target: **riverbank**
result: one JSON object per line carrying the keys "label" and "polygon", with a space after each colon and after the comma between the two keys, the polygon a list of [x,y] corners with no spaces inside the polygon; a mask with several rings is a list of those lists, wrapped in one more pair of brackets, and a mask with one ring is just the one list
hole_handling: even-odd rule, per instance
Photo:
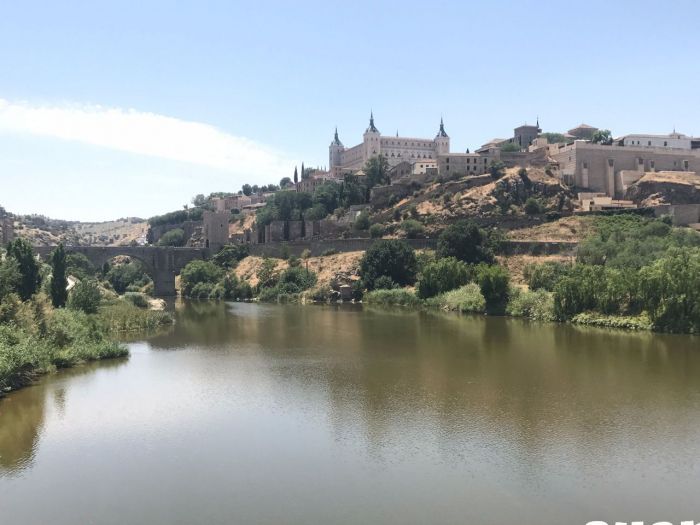
{"label": "riverbank", "polygon": [[96,313],[87,313],[66,308],[54,309],[45,295],[39,293],[27,302],[13,304],[7,300],[2,306],[0,329],[0,397],[9,392],[30,384],[39,376],[64,368],[74,367],[87,362],[128,357],[128,348],[117,340],[117,336],[126,332],[149,331],[161,326],[174,323],[172,315],[167,312],[141,309],[121,299],[101,305]]}

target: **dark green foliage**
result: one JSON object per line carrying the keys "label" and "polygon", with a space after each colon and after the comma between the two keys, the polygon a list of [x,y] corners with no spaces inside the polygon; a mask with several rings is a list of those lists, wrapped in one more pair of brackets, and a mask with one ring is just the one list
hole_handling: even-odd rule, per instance
{"label": "dark green foliage", "polygon": [[538,135],[541,137],[546,138],[549,144],[566,143],[570,140],[562,134],[558,133],[545,132]]}
{"label": "dark green foliage", "polygon": [[179,224],[189,220],[193,221],[200,220],[203,215],[203,209],[199,207],[194,208],[174,211],[158,216],[151,217],[148,222],[150,226],[156,226],[168,224]]}
{"label": "dark green foliage", "polygon": [[526,214],[531,215],[541,214],[545,212],[545,207],[542,202],[538,199],[534,197],[529,197],[526,201],[524,205],[524,210]]}
{"label": "dark green foliage", "polygon": [[412,239],[420,238],[424,236],[425,230],[423,224],[416,220],[412,219],[409,219],[402,222],[401,225],[402,230],[405,232],[407,238]]}
{"label": "dark green foliage", "polygon": [[489,166],[489,173],[493,179],[499,179],[504,176],[505,172],[505,164],[500,161],[492,161]]}
{"label": "dark green foliage", "polygon": [[66,257],[66,273],[82,280],[90,277],[94,277],[96,271],[95,267],[86,256],[80,253],[68,253]]}
{"label": "dark green foliage", "polygon": [[503,152],[519,152],[521,149],[519,145],[514,142],[509,142],[500,147],[502,153]]}
{"label": "dark green foliage", "polygon": [[648,312],[655,328],[666,331],[700,333],[700,248],[671,248],[666,255],[657,261],[641,270],[639,276],[639,289],[644,309]]}
{"label": "dark green foliage", "polygon": [[264,258],[260,267],[257,272],[258,284],[258,288],[269,288],[273,287],[277,284],[279,276],[276,270],[277,263],[274,259],[268,258]]}
{"label": "dark green foliage", "polygon": [[150,279],[144,270],[143,266],[140,262],[132,261],[131,262],[112,266],[107,273],[106,278],[112,286],[113,289],[120,295],[124,293],[129,289],[139,288],[146,285]]}
{"label": "dark green foliage", "polygon": [[474,222],[469,220],[462,220],[446,228],[439,237],[437,250],[438,258],[453,257],[469,264],[490,263],[494,260],[494,255],[492,247],[490,245],[489,235]]}
{"label": "dark green foliage", "polygon": [[8,244],[7,249],[7,256],[15,260],[19,270],[21,278],[16,290],[21,299],[25,301],[29,299],[37,291],[40,281],[40,267],[33,250],[32,246],[25,239],[18,238]]}
{"label": "dark green foliage", "polygon": [[611,131],[606,129],[601,129],[603,130],[598,130],[594,132],[591,142],[596,143],[603,145],[611,145],[613,141]]}
{"label": "dark green foliage", "polygon": [[578,248],[578,262],[586,264],[638,269],[655,261],[671,247],[700,247],[700,234],[688,229],[673,228],[662,219],[649,219],[633,214],[622,214],[613,216],[595,218],[595,233],[585,239]]}
{"label": "dark green foliage", "polygon": [[304,213],[305,220],[321,220],[325,218],[328,214],[326,208],[323,204],[317,203],[319,204],[315,204]]}
{"label": "dark green foliage", "polygon": [[399,285],[392,280],[390,276],[381,276],[376,279],[375,278],[374,287],[375,290],[384,289],[392,289],[399,288]]}
{"label": "dark green foliage", "polygon": [[68,282],[66,276],[66,254],[62,243],[60,243],[51,255],[51,260],[52,274],[50,286],[50,292],[52,303],[55,308],[59,308],[65,306],[68,294],[67,289]]}
{"label": "dark green foliage", "polygon": [[185,231],[179,228],[171,230],[162,235],[158,242],[158,246],[166,246],[179,247],[184,246],[186,241],[185,236]]}
{"label": "dark green foliage", "polygon": [[384,229],[383,225],[379,224],[374,224],[369,227],[369,229],[370,237],[374,239],[379,238],[381,238],[384,234]]}
{"label": "dark green foliage", "polygon": [[76,284],[69,293],[68,304],[68,309],[79,310],[88,314],[97,313],[101,300],[101,294],[97,282],[90,280],[83,280]]}
{"label": "dark green foliage", "polygon": [[486,303],[486,310],[488,314],[502,315],[505,311],[508,302],[509,284],[509,275],[506,269],[497,265],[479,265],[476,274],[476,279]]}
{"label": "dark green foliage", "polygon": [[248,245],[242,244],[238,245],[234,244],[230,244],[225,246],[211,258],[212,262],[218,266],[225,269],[234,269],[241,260],[248,256],[249,253],[249,249]]}
{"label": "dark green foliage", "polygon": [[417,263],[414,251],[407,243],[397,240],[386,240],[374,242],[365,253],[360,263],[360,273],[364,282],[368,289],[374,289],[375,281],[381,276],[388,276],[400,286],[410,285],[415,282]]}
{"label": "dark green foliage", "polygon": [[340,186],[333,182],[325,182],[316,188],[313,195],[312,200],[314,207],[318,207],[314,215],[321,215],[320,209],[322,208],[325,212],[321,218],[333,213],[335,209],[339,207],[340,199]]}
{"label": "dark green foliage", "polygon": [[421,274],[417,287],[417,292],[418,296],[424,299],[449,291],[467,284],[471,279],[471,271],[469,266],[453,257],[447,257],[428,264],[423,268]]}
{"label": "dark green foliage", "polygon": [[369,214],[364,211],[359,214],[355,220],[354,225],[354,229],[362,231],[368,230],[370,226]]}
{"label": "dark green foliage", "polygon": [[253,193],[253,189],[250,184],[244,184],[242,187],[242,191],[244,195],[249,196]]}
{"label": "dark green foliage", "polygon": [[17,292],[22,278],[17,261],[13,258],[8,257],[3,260],[0,260],[0,302],[8,295]]}
{"label": "dark green foliage", "polygon": [[224,271],[218,266],[210,261],[196,260],[188,263],[182,270],[180,274],[181,280],[182,292],[184,296],[199,298],[208,297],[214,286],[224,275]]}
{"label": "dark green foliage", "polygon": [[546,262],[542,264],[529,265],[524,268],[523,275],[530,289],[533,290],[544,289],[551,292],[562,277],[566,276],[572,266],[556,262]]}
{"label": "dark green foliage", "polygon": [[274,286],[270,287],[262,287],[258,299],[265,302],[286,302],[291,299],[294,300],[302,292],[314,286],[317,281],[317,277],[315,273],[307,270],[300,266],[288,268],[280,274],[279,278]]}
{"label": "dark green foliage", "polygon": [[389,170],[389,164],[387,159],[384,156],[378,155],[370,158],[366,163],[363,169],[365,173],[368,187],[367,189],[370,189],[375,186],[389,184],[389,178],[388,174]]}

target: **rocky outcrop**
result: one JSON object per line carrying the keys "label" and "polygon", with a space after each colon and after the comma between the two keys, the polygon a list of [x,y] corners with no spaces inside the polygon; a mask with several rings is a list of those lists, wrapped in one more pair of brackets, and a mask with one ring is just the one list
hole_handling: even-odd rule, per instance
{"label": "rocky outcrop", "polygon": [[628,188],[624,198],[633,201],[641,206],[654,206],[666,204],[695,204],[700,203],[700,176],[693,172],[660,172],[656,173],[648,173]]}

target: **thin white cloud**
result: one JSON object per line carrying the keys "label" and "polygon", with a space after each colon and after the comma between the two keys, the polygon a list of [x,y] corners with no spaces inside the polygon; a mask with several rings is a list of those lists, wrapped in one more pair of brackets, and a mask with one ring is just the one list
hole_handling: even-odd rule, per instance
{"label": "thin white cloud", "polygon": [[69,140],[131,153],[196,164],[227,171],[235,175],[253,176],[260,173],[272,180],[287,173],[293,162],[283,154],[249,139],[228,134],[210,125],[131,109],[111,108],[95,105],[38,106],[25,103],[13,103],[0,98],[0,131],[31,134]]}

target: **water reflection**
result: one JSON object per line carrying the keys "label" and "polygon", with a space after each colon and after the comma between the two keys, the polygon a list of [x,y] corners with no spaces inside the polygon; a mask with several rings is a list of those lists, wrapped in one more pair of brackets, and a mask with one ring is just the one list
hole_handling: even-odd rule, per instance
{"label": "water reflection", "polygon": [[[205,521],[224,523],[232,515],[242,522],[381,522],[429,522],[438,513],[443,522],[505,523],[516,518],[528,523],[580,522],[602,515],[586,515],[586,509],[663,510],[652,496],[659,493],[665,508],[692,509],[700,483],[700,359],[697,338],[634,333],[526,322],[507,318],[463,317],[436,312],[390,311],[350,306],[289,306],[195,302],[176,304],[176,326],[133,346],[130,361],[114,364],[120,373],[101,377],[105,364],[55,375],[0,402],[0,470],[24,473],[23,480],[5,486],[28,496],[45,482],[58,484],[76,468],[79,490],[94,497],[88,507],[99,513],[109,509],[112,491],[133,503],[118,515],[121,520],[160,523]],[[93,487],[95,472],[110,472],[102,492]],[[340,501],[353,510],[344,520],[333,520]],[[90,521],[85,516],[67,513],[61,523]],[[536,511],[546,505],[552,520],[543,520]],[[9,507],[21,518],[21,498]]]}
{"label": "water reflection", "polygon": [[37,451],[47,412],[52,412],[58,420],[65,418],[67,407],[67,394],[72,378],[95,373],[98,369],[107,370],[126,365],[127,359],[115,359],[96,363],[90,363],[70,369],[61,371],[57,374],[44,377],[36,384],[12,393],[0,401],[0,476],[16,474],[31,467]]}

